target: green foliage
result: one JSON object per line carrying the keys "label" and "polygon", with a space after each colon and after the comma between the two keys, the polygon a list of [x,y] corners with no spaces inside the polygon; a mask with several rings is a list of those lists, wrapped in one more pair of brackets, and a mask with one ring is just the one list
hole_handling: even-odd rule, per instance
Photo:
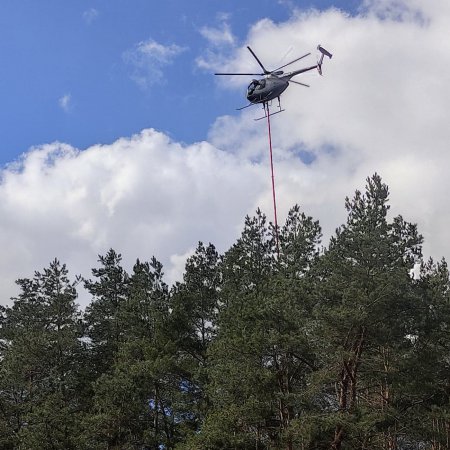
{"label": "green foliage", "polygon": [[115,354],[118,350],[120,342],[124,339],[124,328],[120,312],[123,304],[127,299],[129,277],[121,266],[121,255],[110,249],[105,256],[99,256],[100,268],[91,270],[97,281],[86,280],[84,286],[92,296],[92,301],[86,309],[85,315],[86,333],[91,343],[93,377],[97,376],[106,371],[112,366]]}
{"label": "green foliage", "polygon": [[[268,448],[275,445],[293,445],[290,428],[293,418],[303,413],[305,406],[304,391],[308,376],[315,368],[315,356],[310,345],[308,332],[311,307],[311,296],[307,285],[308,273],[317,256],[317,248],[320,238],[320,228],[317,223],[300,212],[297,206],[290,211],[286,225],[280,232],[281,251],[279,261],[276,257],[273,232],[273,228],[268,227],[265,216],[258,210],[255,218],[247,217],[241,238],[224,257],[222,298],[223,304],[218,321],[219,331],[217,337],[210,346],[210,381],[208,390],[212,403],[214,421],[207,420],[203,432],[205,442],[214,441],[216,446]],[[202,437],[196,439],[198,446]]]}
{"label": "green foliage", "polygon": [[[325,340],[321,353],[323,371],[334,374],[328,389],[322,387],[322,395],[329,396],[332,407],[330,414],[336,415],[339,419],[329,439],[333,448],[339,449],[346,445],[355,448],[379,440],[382,432],[386,442],[390,439],[398,441],[397,426],[404,411],[412,406],[414,401],[403,390],[403,383],[410,375],[402,363],[402,355],[412,350],[410,337],[414,334],[417,298],[410,272],[414,264],[421,256],[421,237],[417,233],[416,227],[403,221],[401,217],[395,217],[391,223],[388,219],[388,189],[377,174],[367,180],[366,193],[357,192],[352,200],[346,199],[348,214],[347,223],[337,230],[317,269],[318,282],[316,312],[318,329]],[[362,411],[372,411],[372,415],[364,414],[365,421],[358,419]],[[341,420],[342,416],[351,422]],[[387,410],[389,421],[385,419]]]}
{"label": "green foliage", "polygon": [[421,238],[415,225],[389,214],[389,190],[377,174],[367,179],[366,189],[345,200],[348,216],[324,248],[320,248],[321,230],[319,223],[295,205],[289,212],[284,225],[277,231],[259,209],[254,217],[246,217],[241,236],[222,257],[212,244],[199,243],[186,264],[183,280],[170,288],[164,282],[163,266],[154,257],[146,262],[137,261],[129,275],[123,268],[121,255],[112,250],[99,257],[99,267],[92,269],[92,279],[83,282],[93,299],[82,315],[75,303],[79,278],[69,281],[67,268],[56,260],[32,277],[18,280],[19,293],[11,307],[0,307],[0,449],[166,449],[189,450],[239,449],[334,450],[434,450],[448,448],[450,440],[450,279],[446,260],[422,262]]}
{"label": "green foliage", "polygon": [[170,322],[171,336],[176,348],[177,371],[181,378],[182,394],[178,402],[179,424],[186,434],[192,434],[198,431],[199,426],[204,420],[210,409],[210,399],[206,390],[209,380],[210,371],[208,353],[209,346],[216,336],[217,332],[217,318],[220,305],[219,301],[222,279],[219,264],[221,259],[212,243],[207,246],[199,242],[195,252],[187,261],[186,268],[182,283],[178,283],[172,290]]}
{"label": "green foliage", "polygon": [[76,296],[75,283],[69,281],[66,267],[55,260],[42,273],[36,272],[34,278],[17,280],[21,290],[13,306],[4,311],[1,332],[2,344],[0,379],[0,403],[1,425],[4,430],[2,441],[3,448],[64,449],[75,448],[83,412],[82,383],[78,377],[79,363],[83,364],[79,315],[75,301]]}

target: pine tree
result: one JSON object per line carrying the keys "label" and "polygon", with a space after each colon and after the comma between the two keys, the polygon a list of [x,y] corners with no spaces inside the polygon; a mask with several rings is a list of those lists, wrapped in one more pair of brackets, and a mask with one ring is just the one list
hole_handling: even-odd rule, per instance
{"label": "pine tree", "polygon": [[94,378],[107,371],[112,365],[120,343],[124,338],[124,327],[120,313],[122,306],[126,300],[128,292],[128,275],[121,265],[122,256],[111,249],[103,256],[99,256],[100,267],[92,269],[92,274],[96,280],[86,280],[84,286],[92,296],[92,301],[86,309],[84,319],[86,326],[86,333],[90,342],[92,377]]}
{"label": "pine tree", "polygon": [[182,422],[187,433],[198,432],[211,405],[207,393],[209,363],[208,358],[208,350],[217,333],[217,319],[221,281],[220,262],[221,258],[212,244],[206,246],[200,241],[195,252],[187,261],[182,283],[177,283],[173,289],[171,302],[172,310],[170,317],[170,327],[176,347],[178,370],[183,379],[181,386],[180,407],[180,412],[183,416]]}
{"label": "pine tree", "polygon": [[325,386],[318,394],[328,406],[329,414],[320,426],[321,430],[333,430],[329,448],[337,450],[343,448],[396,448],[399,436],[397,432],[401,394],[393,391],[393,384],[400,378],[399,356],[410,348],[411,343],[407,336],[411,335],[415,299],[410,271],[421,256],[421,238],[415,225],[406,222],[399,216],[388,222],[388,188],[376,174],[367,180],[366,193],[356,192],[352,200],[346,199],[348,218],[346,224],[338,229],[321,261],[318,277],[318,302],[316,308],[319,331],[323,337],[322,362]]}
{"label": "pine tree", "polygon": [[213,402],[213,409],[206,421],[202,436],[191,446],[199,448],[280,448],[293,449],[296,445],[295,419],[304,411],[303,393],[309,373],[315,370],[315,359],[310,350],[307,329],[308,315],[311,309],[308,296],[307,273],[316,257],[320,234],[318,223],[300,213],[299,207],[294,207],[290,212],[285,226],[281,231],[281,256],[277,261],[273,228],[267,226],[265,217],[259,210],[255,218],[246,218],[244,230],[240,239],[225,255],[223,265],[223,288],[221,292],[222,307],[219,318],[219,332],[216,340],[212,343],[210,353],[211,362],[209,391]]}
{"label": "pine tree", "polygon": [[448,357],[450,345],[449,325],[450,321],[450,282],[448,266],[444,259],[436,263],[430,258],[426,263],[422,263],[420,273],[416,282],[420,297],[416,310],[416,328],[410,338],[413,344],[412,350],[404,360],[404,365],[411,376],[405,379],[408,396],[415,401],[410,420],[413,437],[422,442],[428,441],[432,450],[442,450],[450,447],[450,363]]}
{"label": "pine tree", "polygon": [[21,279],[16,282],[22,290],[12,306],[4,311],[2,334],[3,339],[0,384],[0,398],[2,423],[5,433],[0,437],[2,448],[69,449],[77,447],[77,437],[80,427],[83,408],[78,371],[78,365],[82,360],[82,349],[79,339],[81,335],[76,299],[75,283],[69,281],[66,267],[55,260],[42,272],[36,272],[33,279]]}
{"label": "pine tree", "polygon": [[177,371],[176,350],[170,338],[168,289],[163,280],[162,266],[154,257],[150,263],[137,261],[127,282],[127,295],[121,303],[116,315],[121,325],[121,337],[111,368],[97,379],[94,386],[94,404],[92,413],[86,424],[87,431],[84,445],[90,448],[109,448],[113,449],[140,448],[173,448],[178,438],[178,426],[180,422],[177,407],[181,380]]}

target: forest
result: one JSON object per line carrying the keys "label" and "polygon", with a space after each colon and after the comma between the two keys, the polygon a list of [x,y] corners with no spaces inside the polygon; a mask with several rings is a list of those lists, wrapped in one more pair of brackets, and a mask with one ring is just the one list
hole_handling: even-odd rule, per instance
{"label": "forest", "polygon": [[[377,173],[367,179],[365,189],[344,200],[348,217],[324,246],[319,222],[294,205],[279,230],[279,252],[274,227],[260,210],[246,218],[241,235],[223,255],[213,245],[199,242],[193,255],[187,261],[182,281],[169,286],[165,283],[162,264],[153,257],[146,261],[137,260],[129,274],[123,267],[121,255],[112,249],[99,257],[97,267],[85,270],[91,277],[72,276],[65,264],[56,259],[46,268],[17,281],[17,296],[0,310],[0,450],[102,449],[253,450],[441,450],[450,448],[450,286],[447,262],[422,257],[423,240],[416,225],[389,213],[389,189]],[[90,295],[90,303],[83,311],[77,304],[77,290],[83,286]]]}

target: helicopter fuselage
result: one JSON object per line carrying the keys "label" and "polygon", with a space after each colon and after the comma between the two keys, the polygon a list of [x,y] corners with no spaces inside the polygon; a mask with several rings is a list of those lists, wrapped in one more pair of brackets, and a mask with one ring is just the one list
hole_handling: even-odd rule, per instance
{"label": "helicopter fuselage", "polygon": [[250,103],[256,104],[261,103],[265,103],[277,98],[286,90],[289,85],[288,81],[282,78],[275,76],[270,75],[266,77],[258,80],[254,79],[249,85],[247,89],[247,98]]}
{"label": "helicopter fuselage", "polygon": [[292,80],[292,77],[317,68],[320,75],[322,72],[321,68],[324,56],[332,57],[332,54],[319,45],[317,47],[321,54],[320,58],[315,65],[307,67],[287,73],[280,70],[310,55],[310,52],[272,71],[267,70],[253,51],[248,45],[247,48],[256,60],[263,71],[262,73],[229,73],[219,72],[214,75],[254,75],[263,76],[265,78],[255,79],[248,85],[246,97],[250,103],[247,105],[237,109],[241,110],[255,104],[263,104],[264,108],[268,107],[271,100],[278,98],[280,111],[281,113],[280,96],[286,90],[290,82],[308,87],[309,85],[296,81]]}

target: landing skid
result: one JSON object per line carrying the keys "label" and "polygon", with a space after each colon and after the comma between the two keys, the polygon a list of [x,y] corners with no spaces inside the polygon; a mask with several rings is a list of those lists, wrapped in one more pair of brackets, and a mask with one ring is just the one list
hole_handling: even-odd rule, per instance
{"label": "landing skid", "polygon": [[281,109],[273,113],[265,114],[266,115],[255,119],[253,120],[257,121],[267,118],[268,116],[272,116],[285,111],[284,109]]}
{"label": "landing skid", "polygon": [[[278,111],[271,113],[270,114],[269,107],[269,102],[263,102],[264,116],[258,118],[253,120],[258,121],[264,119],[268,117],[285,111],[285,110],[281,108],[280,99],[278,96]],[[235,109],[239,111],[247,108],[253,106],[254,106],[258,103],[250,103],[246,105]]]}
{"label": "landing skid", "polygon": [[263,105],[264,113],[265,115],[256,119],[253,120],[258,121],[269,117],[282,112],[286,110],[281,109],[280,99],[278,96],[278,111],[274,112],[275,113],[270,113],[269,108],[269,104],[268,102],[264,102]]}
{"label": "landing skid", "polygon": [[239,108],[237,108],[235,109],[239,111],[242,110],[251,106],[255,106],[254,105],[253,103],[249,103],[249,104]]}

